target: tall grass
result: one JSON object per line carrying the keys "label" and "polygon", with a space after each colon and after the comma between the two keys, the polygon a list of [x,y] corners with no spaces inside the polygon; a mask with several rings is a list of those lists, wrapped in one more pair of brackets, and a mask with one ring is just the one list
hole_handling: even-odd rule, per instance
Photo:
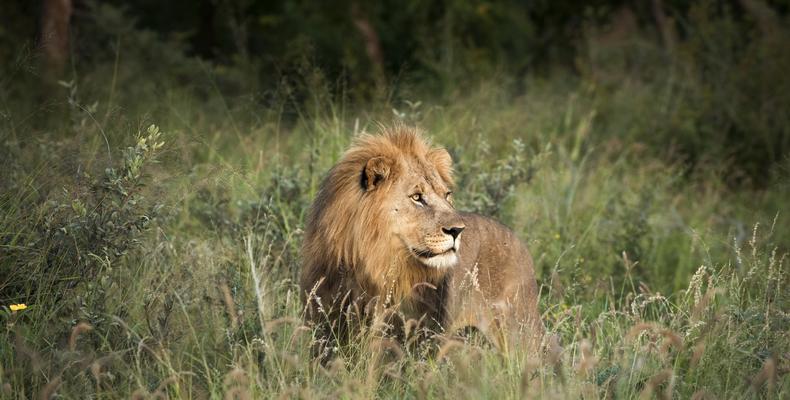
{"label": "tall grass", "polygon": [[[55,291],[33,290],[25,277],[40,277],[35,268],[69,268],[75,259],[33,257],[40,244],[28,241],[43,221],[62,212],[82,230],[95,225],[77,217],[87,213],[78,204],[96,195],[91,186],[64,174],[55,178],[45,167],[12,169],[17,190],[3,192],[3,269],[3,305],[26,301],[28,309],[14,312],[3,307],[2,385],[5,398],[22,398],[51,393],[70,398],[98,397],[175,398],[348,397],[578,398],[659,396],[687,398],[761,396],[781,398],[788,395],[787,367],[788,341],[786,231],[780,210],[770,209],[772,192],[744,200],[716,182],[716,171],[684,178],[677,167],[646,155],[640,147],[593,142],[585,132],[593,111],[573,111],[573,95],[550,133],[540,140],[513,126],[506,141],[491,132],[509,112],[517,122],[522,102],[464,115],[462,110],[481,110],[482,99],[433,110],[419,121],[438,143],[447,145],[457,160],[459,207],[489,213],[508,223],[532,247],[542,289],[541,307],[549,330],[560,339],[542,355],[517,353],[505,359],[479,338],[447,338],[433,354],[399,350],[387,365],[375,365],[367,355],[366,331],[326,367],[313,361],[309,349],[314,332],[303,325],[297,283],[302,218],[318,180],[357,131],[367,130],[373,120],[317,116],[282,130],[279,142],[264,134],[235,137],[237,145],[212,146],[226,138],[208,136],[208,144],[196,144],[189,131],[165,130],[160,164],[142,163],[141,194],[166,206],[145,234],[126,238],[141,241],[117,258],[85,241],[77,250],[97,264],[97,272],[81,279],[69,273],[52,279],[74,280]],[[79,188],[69,192],[71,208],[48,206],[62,197],[61,184]],[[31,166],[52,150],[32,148]],[[102,155],[102,137],[84,140]],[[182,156],[179,142],[199,155]]]}

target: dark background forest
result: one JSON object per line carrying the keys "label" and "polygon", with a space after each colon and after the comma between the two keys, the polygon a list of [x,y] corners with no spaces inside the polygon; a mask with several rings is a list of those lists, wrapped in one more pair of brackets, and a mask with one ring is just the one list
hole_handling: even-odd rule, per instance
{"label": "dark background forest", "polygon": [[123,67],[116,79],[119,85],[139,86],[143,76],[147,84],[176,82],[199,90],[210,90],[201,78],[210,70],[215,88],[233,98],[244,96],[264,108],[280,101],[285,85],[299,104],[311,96],[302,81],[319,72],[331,95],[341,95],[358,103],[372,99],[395,102],[413,95],[451,99],[485,79],[501,80],[513,96],[526,92],[526,77],[556,78],[570,81],[587,80],[606,88],[622,79],[637,79],[646,84],[659,84],[670,75],[693,83],[677,85],[683,100],[698,103],[695,111],[679,110],[643,140],[666,146],[692,162],[710,154],[732,160],[748,179],[765,184],[765,173],[782,160],[790,146],[788,130],[788,60],[786,23],[789,5],[784,1],[764,2],[759,0],[690,2],[684,1],[493,1],[407,1],[347,2],[220,0],[192,1],[9,1],[4,4],[0,29],[0,58],[3,64],[4,90],[9,97],[26,86],[9,83],[39,79],[44,74],[37,50],[50,48],[43,20],[47,15],[68,14],[69,42],[63,42],[55,67],[59,79],[91,74],[123,58]]}

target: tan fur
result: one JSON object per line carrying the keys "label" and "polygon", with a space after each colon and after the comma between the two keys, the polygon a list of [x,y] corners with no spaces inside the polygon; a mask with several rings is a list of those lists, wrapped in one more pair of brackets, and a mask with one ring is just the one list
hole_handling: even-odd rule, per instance
{"label": "tan fur", "polygon": [[364,135],[358,138],[324,179],[308,215],[306,223],[300,288],[307,305],[306,319],[321,328],[320,335],[327,337],[343,336],[349,310],[364,319],[395,309],[406,318],[426,321],[433,331],[451,330],[471,326],[478,327],[501,347],[507,347],[507,330],[515,334],[526,328],[533,338],[539,338],[543,330],[537,308],[537,292],[531,258],[527,250],[507,228],[483,216],[457,212],[453,207],[450,192],[453,185],[452,160],[444,149],[430,146],[417,130],[403,126],[382,129],[379,135]]}

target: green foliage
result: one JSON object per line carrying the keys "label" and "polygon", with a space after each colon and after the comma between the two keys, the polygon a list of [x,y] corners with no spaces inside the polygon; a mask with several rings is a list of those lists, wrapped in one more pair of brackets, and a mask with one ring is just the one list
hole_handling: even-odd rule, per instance
{"label": "green foliage", "polygon": [[491,167],[485,164],[491,159],[491,148],[482,138],[476,151],[477,157],[469,164],[463,163],[459,164],[458,179],[458,187],[465,189],[461,194],[459,203],[462,208],[492,216],[503,217],[503,210],[513,198],[517,184],[528,184],[535,172],[535,165],[540,159],[534,159],[528,164],[525,155],[525,144],[519,139],[514,139],[512,143],[512,150],[505,159],[496,160],[495,166]]}
{"label": "green foliage", "polygon": [[[61,298],[67,294],[67,290],[80,283],[93,281],[102,270],[109,268],[121,257],[140,245],[140,239],[158,218],[162,205],[145,198],[145,170],[164,144],[158,127],[151,125],[145,132],[138,134],[135,145],[123,150],[119,167],[108,167],[96,178],[86,171],[76,171],[77,177],[70,187],[63,187],[61,193],[38,204],[27,202],[28,193],[4,192],[3,201],[5,212],[14,217],[5,221],[2,240],[8,250],[2,264],[3,276],[1,298],[6,302],[42,301],[46,297]],[[37,186],[36,190],[45,191],[51,189]]]}

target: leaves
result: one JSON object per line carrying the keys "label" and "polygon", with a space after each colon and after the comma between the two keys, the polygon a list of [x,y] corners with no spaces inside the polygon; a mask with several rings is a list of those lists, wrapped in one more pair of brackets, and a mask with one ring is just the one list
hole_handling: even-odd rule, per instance
{"label": "leaves", "polygon": [[[151,228],[161,214],[163,205],[145,197],[145,172],[155,161],[159,151],[164,144],[161,130],[152,124],[144,134],[138,134],[135,145],[123,149],[120,165],[107,167],[98,178],[82,171],[71,190],[64,188],[61,197],[42,203],[42,216],[33,237],[29,238],[30,245],[12,253],[9,259],[15,273],[0,297],[16,299],[37,296],[37,290],[45,288],[64,297],[66,289],[74,288],[78,283],[93,280],[102,269],[138,246],[140,237]],[[31,265],[40,265],[45,268],[41,271],[29,271]],[[36,218],[35,207],[30,207],[29,219]]]}

